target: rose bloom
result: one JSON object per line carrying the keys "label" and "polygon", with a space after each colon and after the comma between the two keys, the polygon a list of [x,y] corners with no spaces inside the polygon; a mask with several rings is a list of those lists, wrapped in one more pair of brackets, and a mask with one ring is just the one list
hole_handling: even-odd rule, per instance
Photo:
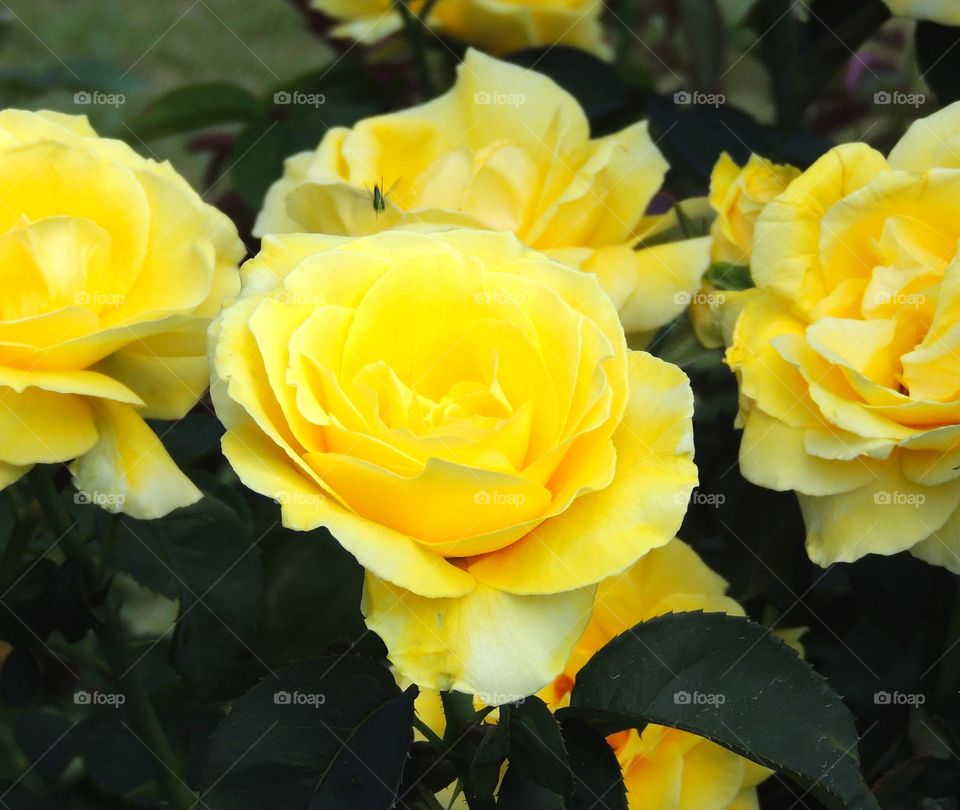
{"label": "rose bloom", "polygon": [[[270,189],[255,228],[256,234],[300,232],[359,235],[398,226],[470,227],[514,232],[524,243],[575,268],[595,273],[617,306],[627,333],[652,332],[681,314],[708,264],[709,238],[683,240],[675,213],[653,217],[646,213],[669,167],[651,140],[645,122],[600,139],[590,139],[588,120],[576,100],[544,76],[471,51],[460,68],[457,83],[446,95],[419,107],[362,121],[352,129],[332,128],[316,150],[287,159],[284,176]],[[370,190],[381,181],[388,191],[385,212],[376,212]]]}
{"label": "rose bloom", "polygon": [[[642,732],[627,730],[607,737],[622,767],[629,807],[640,810],[755,810],[758,806],[755,786],[770,775],[770,771],[706,739],[691,733],[649,723]],[[641,622],[671,612],[700,611],[745,615],[738,603],[725,595],[727,583],[710,569],[689,546],[678,539],[650,552],[625,572],[599,584],[592,619],[560,675],[538,694],[554,712],[567,704],[578,672],[589,659],[612,639]],[[437,691],[421,691],[416,706],[418,715],[436,734],[443,735],[445,720]],[[799,629],[779,633],[798,650]],[[445,808],[453,794],[453,786],[437,796]],[[467,805],[461,796],[452,807],[462,810]],[[502,695],[503,702],[512,696]]]}
{"label": "rose bloom", "polygon": [[[711,227],[710,262],[738,267],[750,267],[756,221],[766,205],[781,193],[801,172],[793,166],[776,164],[757,155],[751,155],[746,165],[741,169],[727,153],[723,153],[711,173],[709,204],[716,216]],[[719,290],[704,280],[699,294],[690,306],[690,316],[698,337],[707,348],[718,348],[724,345],[724,332],[729,337],[731,327],[744,301],[752,295],[751,291]]]}
{"label": "rose bloom", "polygon": [[[630,810],[754,810],[758,807],[755,786],[769,775],[770,771],[706,739],[691,733],[649,723],[642,732],[626,730],[607,737],[622,767]],[[647,554],[626,572],[602,582],[598,588],[592,619],[561,674],[539,694],[553,711],[568,704],[577,674],[592,656],[616,636],[649,619],[672,612],[699,611],[745,615],[738,603],[725,595],[727,583],[711,570],[689,546],[678,539]],[[797,631],[786,631],[785,635],[794,642]]]}
{"label": "rose bloom", "polygon": [[230,220],[201,199],[169,165],[143,159],[121,141],[98,138],[84,117],[7,110],[0,113],[0,184],[4,189],[0,228],[2,292],[0,313],[0,488],[10,485],[36,464],[71,461],[75,484],[107,509],[151,519],[198,500],[201,493],[177,468],[144,419],[176,419],[185,415],[207,389],[206,330],[224,298],[239,290],[237,264],[245,251]]}
{"label": "rose bloom", "polygon": [[261,253],[244,266],[242,295],[225,309],[212,331],[213,400],[226,429],[222,450],[246,485],[281,502],[284,525],[302,531],[325,525],[367,570],[363,606],[368,626],[383,638],[400,676],[428,688],[476,693],[532,694],[559,672],[589,619],[596,584],[674,537],[697,477],[692,460],[692,392],[682,371],[645,353],[628,351],[615,310],[595,279],[528,249],[509,233],[456,230],[430,235],[398,230],[355,239],[307,234],[266,238]]}
{"label": "rose bloom", "polygon": [[[611,50],[605,41],[601,22],[603,0],[440,0],[430,13],[427,24],[441,34],[499,55],[528,48],[556,45],[562,45],[584,49],[602,58],[610,58]],[[313,0],[311,7],[337,20],[338,24],[332,31],[334,36],[351,38],[364,44],[373,44],[402,29],[402,18],[393,0]],[[423,0],[413,0],[408,4],[414,12],[420,13],[424,5]]]}
{"label": "rose bloom", "polygon": [[883,0],[895,16],[907,17],[935,22],[947,25],[960,25],[960,5],[954,0]]}
{"label": "rose bloom", "polygon": [[753,482],[778,490],[796,490],[805,519],[809,557],[818,564],[853,561],[869,553],[890,555],[904,550],[960,573],[960,271],[960,104],[915,123],[887,158],[862,143],[837,147],[819,160],[761,213],[756,229],[751,270],[760,293],[746,303],[737,321],[727,359],[739,378],[743,435],[740,457],[742,473]]}

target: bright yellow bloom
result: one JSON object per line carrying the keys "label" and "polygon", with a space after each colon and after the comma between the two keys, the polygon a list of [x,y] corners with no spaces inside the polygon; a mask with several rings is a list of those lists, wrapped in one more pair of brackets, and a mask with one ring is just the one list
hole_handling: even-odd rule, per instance
{"label": "bright yellow bloom", "polygon": [[[750,267],[755,225],[760,214],[769,202],[779,195],[801,173],[795,167],[777,164],[753,154],[743,168],[739,167],[727,153],[723,153],[714,168],[711,177],[709,203],[716,216],[711,228],[711,263]],[[693,325],[701,342],[710,349],[724,345],[724,334],[729,338],[732,325],[744,302],[752,295],[752,291],[718,290],[705,281],[699,293],[691,303],[690,313]]]}
{"label": "bright yellow bloom", "polygon": [[[528,48],[562,45],[584,49],[602,58],[610,58],[610,48],[605,42],[601,22],[603,0],[440,0],[434,7],[427,22],[436,32],[492,53],[500,55]],[[340,23],[332,30],[335,36],[347,37],[365,44],[373,44],[399,30],[403,23],[394,0],[312,0],[313,8],[331,16]],[[414,11],[421,11],[424,0],[412,0],[409,4]]]}
{"label": "bright yellow bloom", "polygon": [[[608,737],[622,767],[630,807],[641,810],[755,810],[757,803],[755,786],[771,772],[695,734],[651,724],[640,733],[630,729]],[[742,608],[725,594],[727,582],[710,570],[693,550],[677,538],[665,546],[651,551],[624,573],[599,584],[593,617],[561,674],[538,694],[553,711],[566,706],[578,672],[599,649],[618,635],[641,622],[670,612],[699,611],[744,615]],[[419,694],[416,706],[419,717],[438,734],[443,734],[445,723],[438,692],[426,690]],[[796,648],[799,632],[793,630],[780,633]],[[445,807],[453,792],[451,787],[439,795]],[[462,797],[453,807],[467,808]],[[501,695],[501,701],[510,700],[510,695]]]}
{"label": "bright yellow bloom", "polygon": [[955,0],[883,0],[895,16],[908,17],[920,20],[926,20],[948,25],[960,25],[960,4]]}
{"label": "bright yellow bloom", "polygon": [[[668,165],[651,140],[645,122],[600,139],[591,139],[587,120],[577,101],[546,77],[472,51],[460,67],[458,80],[452,91],[428,104],[359,122],[353,129],[331,128],[317,150],[288,159],[284,175],[269,192],[255,228],[256,234],[302,232],[357,236],[398,226],[428,228],[471,227],[514,232],[524,243],[571,266],[595,273],[616,305],[627,333],[652,332],[682,313],[708,264],[709,238],[682,240],[675,215],[648,216],[650,202],[662,185]],[[369,189],[382,182],[389,192],[384,212],[375,211]]]}
{"label": "bright yellow bloom", "polygon": [[756,228],[751,272],[760,293],[746,304],[736,324],[727,360],[740,379],[743,438],[739,460],[745,477],[772,489],[797,491],[805,519],[809,555],[818,564],[855,560],[869,553],[892,554],[905,550],[960,573],[960,254],[960,104],[914,124],[887,159],[862,143],[842,146],[827,153],[763,211]]}
{"label": "bright yellow bloom", "polygon": [[197,500],[201,494],[174,464],[144,419],[180,419],[207,389],[206,330],[224,298],[239,290],[237,266],[244,249],[230,220],[200,198],[170,166],[142,158],[122,142],[97,137],[84,117],[8,110],[0,113],[0,185],[3,189],[0,240],[0,488],[11,484],[36,464],[76,460],[71,467],[76,486],[106,508],[150,519]]}
{"label": "bright yellow bloom", "polygon": [[358,238],[300,234],[266,238],[260,255],[244,266],[242,295],[224,311],[212,332],[214,402],[227,430],[222,449],[246,485],[281,502],[285,526],[303,531],[325,525],[367,570],[363,609],[370,627],[383,638],[400,676],[428,688],[491,694],[531,694],[557,675],[589,618],[596,584],[673,538],[697,475],[692,460],[692,394],[683,372],[642,352],[629,352],[615,310],[595,279],[526,248],[511,234],[469,229],[429,235],[399,230]]}
{"label": "bright yellow bloom", "polygon": [[[770,774],[766,769],[700,736],[651,723],[641,732],[627,730],[608,737],[623,770],[630,808],[637,810],[744,810],[758,807],[755,786]],[[626,572],[601,583],[597,591],[593,617],[560,676],[539,694],[553,711],[567,704],[579,671],[592,656],[616,636],[639,623],[667,613],[690,611],[721,612],[739,616],[745,615],[738,603],[725,595],[727,583],[712,571],[690,547],[678,539],[649,553]]]}

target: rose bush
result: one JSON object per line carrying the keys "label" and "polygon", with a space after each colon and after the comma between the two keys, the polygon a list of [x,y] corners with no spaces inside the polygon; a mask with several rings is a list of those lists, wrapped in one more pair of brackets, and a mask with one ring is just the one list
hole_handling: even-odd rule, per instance
{"label": "rose bush", "polygon": [[285,526],[303,530],[325,525],[367,570],[364,604],[367,625],[383,638],[399,674],[424,687],[479,693],[531,694],[558,674],[589,618],[596,584],[674,537],[697,477],[692,460],[691,392],[683,372],[642,352],[629,352],[613,306],[594,279],[528,249],[509,234],[457,229],[435,235],[398,231],[355,239],[315,235],[268,237],[259,256],[244,266],[242,295],[225,309],[212,331],[213,401],[227,429],[222,450],[246,485],[281,502]]}
{"label": "rose bush", "polygon": [[[398,226],[469,227],[512,231],[529,246],[581,270],[594,273],[617,306],[627,333],[651,332],[681,314],[708,264],[709,239],[682,239],[675,214],[648,215],[651,201],[662,185],[668,166],[641,122],[605,138],[591,139],[587,119],[576,100],[545,76],[470,51],[459,69],[457,83],[447,94],[427,104],[359,122],[353,129],[331,128],[315,152],[302,153],[287,160],[283,177],[271,187],[255,227],[256,234],[308,232],[357,236]],[[382,182],[390,191],[385,212],[376,212],[369,189]]]}
{"label": "rose bush", "polygon": [[[603,8],[602,0],[443,0],[434,6],[426,22],[440,34],[468,43],[493,54],[502,54],[526,48],[560,44],[584,49],[604,58],[610,57],[610,50],[605,41],[600,19]],[[402,25],[394,3],[389,0],[312,0],[312,7],[334,18],[339,23],[333,30],[334,36],[348,37],[362,43],[374,43],[398,31]],[[414,12],[423,12],[423,0],[408,3]]]}
{"label": "rose bush", "polygon": [[228,217],[205,203],[169,165],[143,159],[121,141],[99,138],[83,117],[9,110],[0,113],[0,182],[4,189],[0,243],[3,294],[0,309],[0,488],[10,485],[36,464],[71,461],[75,484],[106,508],[144,518],[158,517],[200,498],[200,491],[179,471],[144,419],[176,419],[185,415],[207,389],[209,376],[205,348],[206,329],[224,299],[239,289],[237,264],[245,251]]}
{"label": "rose bush", "polygon": [[727,359],[739,378],[743,437],[739,458],[743,475],[772,489],[797,490],[804,516],[810,558],[820,565],[907,550],[930,562],[960,571],[960,267],[957,207],[960,196],[960,106],[955,105],[914,124],[887,158],[863,143],[833,148],[763,210],[756,227],[751,268],[759,293],[747,302],[737,321]]}

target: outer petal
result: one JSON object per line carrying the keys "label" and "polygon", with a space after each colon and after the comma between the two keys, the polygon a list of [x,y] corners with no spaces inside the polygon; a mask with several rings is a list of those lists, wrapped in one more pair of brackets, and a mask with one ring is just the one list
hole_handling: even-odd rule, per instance
{"label": "outer petal", "polygon": [[632,333],[656,329],[668,323],[684,311],[709,264],[710,239],[704,237],[633,250],[629,244],[598,249],[582,266],[583,270],[596,273],[602,285],[617,305],[625,332]]}
{"label": "outer petal", "polygon": [[[960,168],[960,101],[933,114],[913,122],[906,133],[891,151],[888,160],[891,167],[897,170],[921,172],[934,167],[945,168]],[[957,24],[960,24],[960,5],[944,0],[955,8],[958,18]],[[899,0],[891,0],[888,4],[892,5]]]}
{"label": "outer petal", "polygon": [[931,564],[941,566],[960,576],[960,503],[948,520],[940,529],[931,533],[930,537],[913,546],[910,551],[913,555]]}
{"label": "outer petal", "polygon": [[546,521],[526,537],[501,551],[471,559],[467,569],[483,583],[516,594],[548,594],[582,587],[621,572],[650,550],[665,545],[673,538],[682,521],[690,494],[697,483],[697,472],[692,460],[693,447],[692,424],[693,401],[687,378],[680,369],[642,352],[631,352],[629,365],[630,399],[622,422],[614,436],[618,464],[614,481],[604,490],[580,496],[564,513]]}
{"label": "outer petal", "polygon": [[162,517],[174,509],[192,504],[201,499],[202,494],[176,466],[157,437],[132,407],[101,399],[93,405],[99,438],[94,446],[71,465],[75,486],[85,492],[108,493],[114,497],[104,505],[109,511],[125,513],[139,519],[153,519]]}
{"label": "outer petal", "polygon": [[425,688],[460,691],[480,696],[484,703],[495,705],[535,693],[561,672],[564,664],[590,618],[595,590],[593,586],[564,593],[538,596],[518,596],[479,583],[469,595],[455,599],[426,599],[367,574],[362,607],[368,626],[386,642],[391,662],[408,678]]}
{"label": "outer petal", "polygon": [[86,400],[80,396],[52,392],[31,387],[18,394],[14,389],[0,387],[0,461],[16,466],[29,466],[36,463],[50,463],[67,461],[89,450],[97,440],[97,428]]}
{"label": "outer petal", "polygon": [[346,510],[330,498],[293,466],[286,454],[252,423],[231,428],[223,439],[223,452],[248,488],[281,501],[284,525],[295,530],[309,530],[325,525],[346,549],[356,556],[361,565],[375,574],[426,597],[457,597],[467,595],[474,586],[474,577],[420,546],[411,538],[364,519]]}
{"label": "outer petal", "polygon": [[853,562],[868,553],[891,555],[907,549],[941,529],[955,511],[960,500],[960,480],[935,487],[923,487],[912,482],[903,475],[896,460],[881,465],[879,477],[868,485],[848,493],[823,497],[798,496],[807,531],[807,550],[812,561],[823,566],[836,562]]}
{"label": "outer petal", "polygon": [[754,407],[746,414],[739,459],[742,474],[751,482],[778,491],[794,490],[807,495],[825,496],[855,490],[875,480],[881,463],[869,458],[855,458],[851,460],[828,460],[810,454],[806,450],[803,431],[788,426]]}

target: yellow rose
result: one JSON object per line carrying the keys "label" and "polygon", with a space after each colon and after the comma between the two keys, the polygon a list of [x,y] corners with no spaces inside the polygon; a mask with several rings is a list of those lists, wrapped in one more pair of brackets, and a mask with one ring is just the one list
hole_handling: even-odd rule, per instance
{"label": "yellow rose", "polygon": [[905,550],[960,573],[960,254],[960,104],[914,124],[887,159],[863,143],[837,147],[814,164],[761,214],[756,231],[751,271],[760,293],[746,304],[736,324],[727,360],[739,377],[743,436],[739,462],[747,479],[777,490],[797,490],[806,525],[808,553],[817,564],[853,561],[869,553],[891,555]]}
{"label": "yellow rose", "polygon": [[908,17],[920,20],[926,20],[948,25],[960,25],[960,5],[954,0],[883,0],[895,16]]}
{"label": "yellow rose", "polygon": [[[756,221],[766,205],[782,192],[801,173],[794,166],[777,164],[753,154],[743,168],[739,167],[727,153],[723,153],[714,168],[711,177],[709,203],[716,215],[711,228],[711,263],[749,267]],[[699,340],[710,349],[724,346],[724,334],[729,339],[732,325],[744,301],[751,297],[753,291],[719,290],[706,280],[691,303],[690,316]]]}
{"label": "yellow rose", "polygon": [[[630,729],[607,738],[622,767],[630,807],[639,810],[752,810],[757,808],[756,785],[771,774],[768,770],[692,733],[650,724],[640,733]],[[578,671],[605,643],[641,622],[667,613],[699,610],[744,616],[742,608],[725,594],[727,582],[710,570],[693,550],[679,539],[650,552],[624,573],[599,584],[592,619],[561,674],[538,694],[554,712],[567,705]],[[445,722],[438,692],[422,690],[416,701],[417,714],[436,734],[443,735]],[[453,793],[452,786],[439,795],[442,802],[448,802]],[[784,631],[795,648],[797,631]],[[466,803],[461,800],[454,808],[466,808]]]}
{"label": "yellow rose", "polygon": [[244,249],[230,220],[203,201],[170,166],[142,158],[122,142],[99,138],[83,117],[9,110],[0,113],[0,185],[4,189],[0,228],[0,436],[0,488],[10,485],[36,464],[76,460],[71,467],[77,488],[92,494],[106,508],[150,519],[197,500],[201,494],[174,464],[144,419],[177,419],[186,414],[207,388],[206,330],[224,298],[239,289],[237,266]]}
{"label": "yellow rose", "polygon": [[692,461],[692,393],[681,370],[644,353],[628,351],[616,313],[595,279],[529,250],[509,233],[453,229],[434,235],[397,231],[356,238],[304,234],[267,237],[260,255],[245,265],[240,298],[226,308],[212,330],[213,400],[226,429],[223,451],[246,486],[280,501],[285,526],[302,531],[325,525],[367,570],[363,608],[369,627],[383,638],[399,675],[426,688],[492,694],[531,694],[557,675],[590,616],[596,582],[623,570],[651,549],[669,542],[680,523],[697,474]]}
{"label": "yellow rose", "polygon": [[[687,810],[746,810],[757,807],[755,786],[771,772],[708,740],[691,733],[649,723],[642,732],[627,730],[607,737],[621,765],[628,794],[628,805],[635,810]],[[625,573],[601,583],[597,591],[593,617],[563,671],[539,696],[554,710],[567,705],[578,672],[592,656],[616,636],[639,623],[667,613],[689,611],[722,612],[743,617],[744,612],[738,603],[725,595],[727,583],[711,570],[689,546],[678,539],[647,554]]]}
{"label": "yellow rose", "polygon": [[[661,186],[668,166],[651,140],[645,123],[635,124],[612,136],[591,140],[588,122],[577,101],[545,76],[470,51],[460,68],[458,81],[449,93],[425,105],[359,122],[353,129],[331,128],[316,151],[296,155],[287,161],[284,175],[270,190],[255,227],[256,234],[302,232],[358,236],[393,227],[471,227],[513,232],[527,245],[578,269],[594,272],[617,306],[627,333],[652,332],[681,314],[708,264],[709,238],[681,240],[675,214],[647,216],[648,205]],[[375,211],[369,189],[382,181],[390,191],[384,212]]]}
{"label": "yellow rose", "polygon": [[[434,5],[426,23],[439,33],[496,54],[504,54],[528,48],[557,45],[581,48],[605,59],[610,57],[611,49],[605,41],[601,21],[603,0],[441,0]],[[396,7],[396,0],[312,0],[313,8],[334,18],[339,23],[333,30],[334,36],[347,37],[365,44],[372,44],[398,31],[402,26],[402,19]],[[413,11],[421,12],[424,5],[423,0],[412,0],[409,4]]]}

